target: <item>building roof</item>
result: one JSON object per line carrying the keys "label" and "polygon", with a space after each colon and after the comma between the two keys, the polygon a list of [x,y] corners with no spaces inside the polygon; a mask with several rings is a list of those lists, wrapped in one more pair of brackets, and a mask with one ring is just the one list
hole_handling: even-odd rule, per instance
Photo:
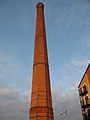
{"label": "building roof", "polygon": [[89,67],[90,67],[90,64],[89,64],[81,80],[78,87],[79,88],[82,82],[84,77],[87,72]]}

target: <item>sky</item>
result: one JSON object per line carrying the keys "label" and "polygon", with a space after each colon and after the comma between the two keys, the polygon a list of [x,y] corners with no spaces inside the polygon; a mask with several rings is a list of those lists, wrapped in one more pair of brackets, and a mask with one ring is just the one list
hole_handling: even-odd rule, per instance
{"label": "sky", "polygon": [[78,86],[83,75],[87,67],[90,62],[90,0],[47,0],[49,1],[44,0],[38,1],[40,0],[0,0],[0,120],[29,120],[29,111],[31,91],[32,71],[33,62],[34,48],[35,29],[36,21],[36,4],[39,2],[43,2],[44,6],[46,33],[48,48],[48,53],[50,73],[53,105],[55,120],[66,120],[66,115],[60,116],[60,112],[67,110],[68,114],[68,120],[82,120],[81,111],[78,92]]}

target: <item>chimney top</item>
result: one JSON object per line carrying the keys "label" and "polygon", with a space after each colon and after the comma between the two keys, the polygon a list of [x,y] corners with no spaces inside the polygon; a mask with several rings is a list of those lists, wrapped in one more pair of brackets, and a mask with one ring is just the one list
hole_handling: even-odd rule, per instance
{"label": "chimney top", "polygon": [[44,6],[42,2],[39,2],[36,6],[36,8],[40,8],[40,7],[44,8]]}

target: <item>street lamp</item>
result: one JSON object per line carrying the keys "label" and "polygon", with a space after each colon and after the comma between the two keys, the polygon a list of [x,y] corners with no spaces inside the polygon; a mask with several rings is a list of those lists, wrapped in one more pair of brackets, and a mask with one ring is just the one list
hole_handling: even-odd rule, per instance
{"label": "street lamp", "polygon": [[60,113],[61,116],[65,114],[66,115],[66,119],[68,120],[68,117],[67,110],[64,111]]}

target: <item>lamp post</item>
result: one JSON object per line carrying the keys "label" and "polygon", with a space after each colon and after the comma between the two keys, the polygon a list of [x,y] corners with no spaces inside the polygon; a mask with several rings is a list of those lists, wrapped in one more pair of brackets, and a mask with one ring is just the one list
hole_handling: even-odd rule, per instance
{"label": "lamp post", "polygon": [[66,115],[66,119],[68,120],[68,117],[67,110],[64,111],[59,114],[62,115],[66,114],[64,115]]}

